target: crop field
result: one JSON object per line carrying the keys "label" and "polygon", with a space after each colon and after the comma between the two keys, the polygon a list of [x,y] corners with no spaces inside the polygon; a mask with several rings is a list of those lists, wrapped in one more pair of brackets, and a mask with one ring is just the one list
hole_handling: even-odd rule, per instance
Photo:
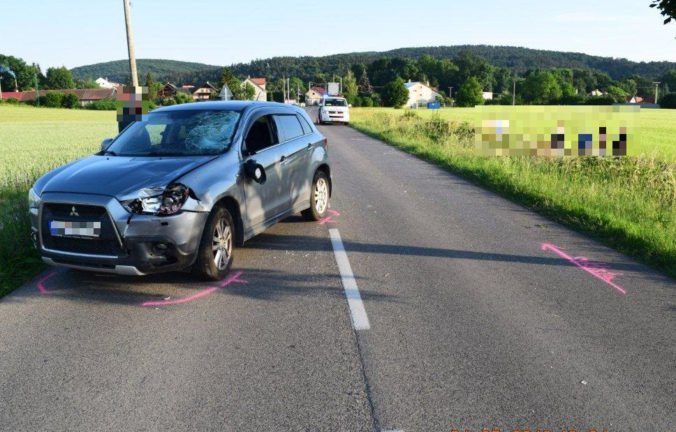
{"label": "crop field", "polygon": [[[584,113],[583,107],[496,107],[501,112],[497,116],[491,111],[494,107],[480,109],[402,110],[375,108],[356,108],[351,111],[351,125],[355,128],[438,165],[568,226],[676,277],[676,152],[676,110],[645,110],[609,120],[594,112]],[[600,141],[598,127],[607,126],[609,143],[618,138],[621,125],[627,128],[627,157],[534,157],[532,153],[511,150],[514,143],[533,152],[550,151],[552,135],[559,126],[565,130],[565,148],[576,154],[578,133],[590,132],[590,141],[595,148]],[[486,156],[484,143],[500,144],[509,143],[508,149],[488,146],[494,156]],[[485,127],[485,120],[503,122]]]}
{"label": "crop field", "polygon": [[30,228],[27,217],[27,191],[34,180],[47,171],[66,162],[97,151],[102,139],[113,136],[117,133],[116,113],[108,111],[93,111],[37,108],[24,106],[0,105],[0,296],[32,277],[42,266],[30,242]]}

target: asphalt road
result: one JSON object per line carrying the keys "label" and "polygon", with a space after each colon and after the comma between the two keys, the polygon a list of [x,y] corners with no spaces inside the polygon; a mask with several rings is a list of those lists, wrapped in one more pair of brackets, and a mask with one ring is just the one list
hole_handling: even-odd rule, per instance
{"label": "asphalt road", "polygon": [[[58,430],[385,431],[518,430],[673,431],[676,426],[676,283],[619,254],[464,181],[344,126],[321,127],[329,141],[335,187],[331,218],[314,224],[293,216],[237,249],[232,275],[226,286],[196,282],[183,273],[129,279],[51,269],[0,302],[0,429],[9,431]],[[333,247],[344,246],[354,279],[347,273]]]}

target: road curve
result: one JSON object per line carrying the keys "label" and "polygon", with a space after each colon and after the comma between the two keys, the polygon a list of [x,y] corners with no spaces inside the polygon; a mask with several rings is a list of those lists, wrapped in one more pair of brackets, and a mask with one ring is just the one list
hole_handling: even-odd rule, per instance
{"label": "road curve", "polygon": [[346,127],[320,127],[329,140],[335,186],[330,218],[315,224],[291,217],[237,250],[232,277],[220,284],[204,284],[177,273],[134,279],[51,269],[0,302],[0,430],[210,430],[435,431],[496,429],[632,431],[673,430],[676,419],[676,325],[676,286],[674,282],[617,253],[443,171]]}

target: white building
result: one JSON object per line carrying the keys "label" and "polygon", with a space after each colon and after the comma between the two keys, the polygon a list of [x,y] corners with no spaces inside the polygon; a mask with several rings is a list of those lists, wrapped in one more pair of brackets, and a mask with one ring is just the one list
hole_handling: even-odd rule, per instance
{"label": "white building", "polygon": [[121,86],[121,84],[109,81],[107,78],[99,77],[99,78],[95,80],[95,81],[100,88],[112,89]]}
{"label": "white building", "polygon": [[427,85],[420,82],[412,82],[410,81],[404,84],[409,93],[409,97],[405,106],[409,108],[416,108],[420,106],[426,106],[428,103],[437,101],[435,100],[442,95]]}
{"label": "white building", "polygon": [[308,90],[305,94],[305,102],[307,106],[318,105],[322,97],[327,94],[325,88],[317,86],[313,86],[312,88]]}
{"label": "white building", "polygon": [[243,81],[243,85],[250,85],[254,88],[255,94],[254,92],[253,100],[260,101],[267,101],[266,78],[260,77],[250,78],[252,77],[247,77],[247,79]]}

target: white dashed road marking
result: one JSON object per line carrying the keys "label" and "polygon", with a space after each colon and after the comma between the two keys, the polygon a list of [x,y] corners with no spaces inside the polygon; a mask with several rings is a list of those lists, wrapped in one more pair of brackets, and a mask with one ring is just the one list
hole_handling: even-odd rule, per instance
{"label": "white dashed road marking", "polygon": [[353,273],[338,229],[329,229],[329,232],[335,256],[351,315],[353,325],[356,330],[369,330],[370,326],[367,314]]}

